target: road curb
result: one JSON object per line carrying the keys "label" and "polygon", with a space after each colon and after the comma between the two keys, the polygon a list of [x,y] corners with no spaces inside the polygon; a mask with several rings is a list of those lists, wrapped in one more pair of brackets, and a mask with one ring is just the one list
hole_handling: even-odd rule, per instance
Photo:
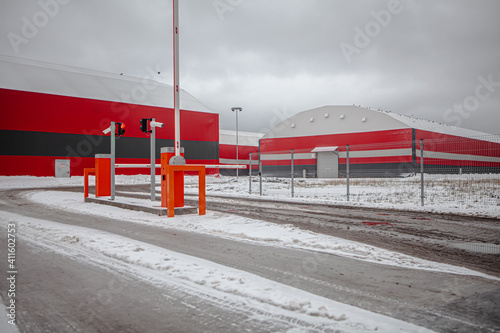
{"label": "road curb", "polygon": [[[137,204],[126,203],[122,202],[109,200],[108,198],[95,198],[87,197],[84,202],[102,204],[135,211],[139,211],[154,214],[160,216],[166,216],[168,212],[167,208],[159,207],[150,207],[144,206]],[[186,206],[184,207],[179,207],[174,209],[175,215],[197,214],[199,208],[191,206]]]}

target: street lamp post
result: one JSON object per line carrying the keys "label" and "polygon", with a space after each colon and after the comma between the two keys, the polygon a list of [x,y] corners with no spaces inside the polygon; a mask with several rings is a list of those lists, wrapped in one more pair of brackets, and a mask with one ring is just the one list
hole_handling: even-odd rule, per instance
{"label": "street lamp post", "polygon": [[[236,155],[237,165],[239,165],[239,142],[238,123],[238,113],[242,111],[242,108],[240,107],[235,107],[231,108],[232,112],[235,112],[236,116]],[[239,180],[239,169],[236,169],[236,172],[237,180]]]}

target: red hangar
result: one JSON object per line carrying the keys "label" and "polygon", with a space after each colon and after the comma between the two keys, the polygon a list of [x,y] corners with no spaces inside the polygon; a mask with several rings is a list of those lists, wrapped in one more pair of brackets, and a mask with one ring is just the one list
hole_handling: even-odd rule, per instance
{"label": "red hangar", "polygon": [[[95,71],[4,56],[0,56],[0,103],[1,107],[0,122],[0,175],[19,175],[54,176],[56,159],[69,160],[71,177],[83,175],[83,169],[93,167],[95,154],[109,154],[110,138],[101,132],[113,121],[125,124],[125,135],[119,138],[116,145],[116,163],[149,163],[149,137],[140,130],[140,119],[153,118],[166,125],[157,132],[157,160],[159,161],[161,147],[174,147],[173,87],[154,80],[153,74],[143,79]],[[185,149],[187,163],[208,164],[217,164],[219,160],[219,116],[186,91],[181,91],[181,144]],[[139,169],[122,169],[119,173],[134,174],[145,172]]]}

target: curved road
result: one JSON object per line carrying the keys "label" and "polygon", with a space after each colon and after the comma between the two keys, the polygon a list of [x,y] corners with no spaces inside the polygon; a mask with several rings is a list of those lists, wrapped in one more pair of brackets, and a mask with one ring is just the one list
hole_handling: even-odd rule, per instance
{"label": "curved road", "polygon": [[[500,220],[465,216],[377,209],[318,204],[279,202],[271,200],[251,199],[241,199],[219,196],[208,197],[207,207],[209,209],[281,224],[291,224],[302,229],[360,242],[425,259],[469,268],[500,277]],[[196,200],[191,199],[188,203],[196,206]]]}

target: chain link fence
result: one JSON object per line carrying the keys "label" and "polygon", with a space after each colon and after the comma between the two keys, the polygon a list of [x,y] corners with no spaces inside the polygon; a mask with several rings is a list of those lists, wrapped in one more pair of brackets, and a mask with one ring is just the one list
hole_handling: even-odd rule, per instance
{"label": "chain link fence", "polygon": [[498,136],[471,139],[447,137],[378,144],[365,144],[323,147],[319,149],[301,148],[252,154],[251,159],[252,169],[247,191],[254,195],[281,197],[296,197],[321,200],[340,203],[345,202],[405,206],[427,206],[449,208],[458,211],[462,210],[487,211],[494,214],[500,214],[500,140]]}

